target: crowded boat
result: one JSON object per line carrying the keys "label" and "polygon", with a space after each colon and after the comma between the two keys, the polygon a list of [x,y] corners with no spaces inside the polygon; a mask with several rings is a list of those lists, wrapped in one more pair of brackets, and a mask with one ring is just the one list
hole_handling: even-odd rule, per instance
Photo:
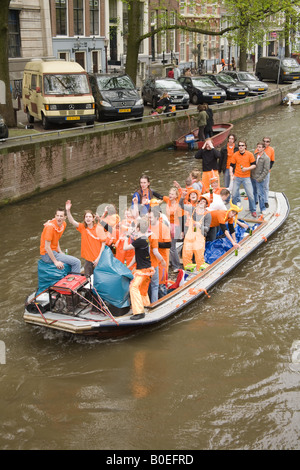
{"label": "crowded boat", "polygon": [[[270,172],[275,160],[275,151],[270,145],[271,140],[268,136],[259,141],[253,153],[247,150],[247,144],[243,139],[237,140],[235,134],[230,134],[224,147],[219,150],[215,149],[211,139],[206,139],[204,145],[194,154],[196,165],[182,182],[174,181],[166,194],[159,194],[146,174],[141,176],[130,203],[123,213],[119,213],[115,205],[108,203],[102,213],[86,210],[81,221],[76,221],[72,213],[72,203],[69,199],[63,207],[57,209],[54,218],[45,223],[41,237],[38,267],[38,288],[26,301],[25,321],[36,323],[36,313],[49,326],[47,315],[50,311],[51,325],[55,327],[64,321],[62,314],[71,317],[70,324],[74,325],[74,317],[96,322],[99,331],[99,315],[104,315],[104,322],[110,321],[109,327],[120,323],[121,317],[136,325],[144,323],[146,317],[150,318],[150,311],[155,312],[163,300],[175,302],[183,295],[190,295],[195,298],[206,291],[204,285],[205,273],[214,271],[214,266],[222,260],[227,251],[237,257],[230,262],[230,269],[236,264],[245,240],[268,222],[273,224],[274,212],[279,209],[279,196],[269,191]],[[81,239],[81,257],[84,262],[68,253],[64,253],[60,247],[61,238],[67,226],[66,219],[79,232]],[[284,211],[276,226],[283,222],[288,212],[288,203]],[[260,243],[261,239],[253,237],[253,249]],[[181,305],[173,303],[171,311],[177,311]],[[191,283],[193,292],[185,290]],[[196,164],[202,159],[202,169]],[[222,172],[224,184],[220,185]],[[88,316],[84,315],[88,307]]]}

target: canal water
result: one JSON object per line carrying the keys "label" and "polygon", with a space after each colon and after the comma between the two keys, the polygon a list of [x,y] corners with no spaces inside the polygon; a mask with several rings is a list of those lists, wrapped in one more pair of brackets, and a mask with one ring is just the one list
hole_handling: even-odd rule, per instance
{"label": "canal water", "polygon": [[[276,151],[276,162],[271,174],[271,189],[285,192],[291,208],[288,220],[279,231],[211,291],[211,295],[190,306],[166,324],[122,340],[102,340],[70,337],[61,332],[40,329],[24,324],[22,317],[25,297],[36,288],[40,236],[43,225],[67,199],[72,199],[72,213],[79,221],[86,208],[96,209],[99,205],[110,202],[118,204],[119,195],[130,197],[137,186],[140,174],[147,173],[157,191],[166,195],[174,179],[183,184],[190,170],[199,165],[192,153],[178,152],[170,148],[0,210],[1,224],[0,269],[1,286],[0,343],[0,448],[21,450],[34,449],[177,450],[216,449],[300,449],[300,365],[292,358],[293,344],[300,340],[299,317],[299,274],[300,260],[299,237],[300,202],[299,183],[299,137],[300,107],[279,107],[241,121],[233,126],[236,135],[247,140],[249,149],[253,149],[259,139],[268,134]],[[80,257],[80,235],[69,225],[61,240],[61,247]]]}

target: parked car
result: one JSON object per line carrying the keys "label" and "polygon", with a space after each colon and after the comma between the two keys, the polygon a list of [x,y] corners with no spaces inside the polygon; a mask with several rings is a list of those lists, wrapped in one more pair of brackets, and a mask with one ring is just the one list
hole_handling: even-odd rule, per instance
{"label": "parked car", "polygon": [[216,75],[211,73],[212,74],[208,73],[203,76],[207,77],[212,81],[219,87],[226,91],[227,99],[240,99],[244,98],[249,94],[249,90],[247,86],[241,82],[236,82],[233,78],[226,74],[220,73]]}
{"label": "parked car", "polygon": [[8,133],[8,128],[3,117],[0,114],[0,139],[3,139],[8,138],[9,132]]}
{"label": "parked car", "polygon": [[225,70],[221,72],[220,72],[228,75],[238,82],[241,82],[245,84],[249,89],[249,95],[258,95],[266,93],[268,90],[268,85],[258,80],[258,79],[255,75],[245,71],[231,71]]}
{"label": "parked car", "polygon": [[189,96],[188,94],[177,80],[169,78],[162,78],[158,79],[152,78],[148,78],[145,82],[142,88],[142,96],[144,104],[150,103],[154,110],[157,106],[157,103],[164,92],[168,92],[170,99],[170,104],[175,105],[177,110],[180,106],[185,109],[189,108]]}
{"label": "parked car", "polygon": [[209,104],[216,103],[223,103],[226,99],[226,93],[223,89],[218,86],[207,77],[201,76],[193,77],[185,76],[181,76],[178,80],[187,92],[188,92],[191,102],[195,105],[199,103],[205,103]]}
{"label": "parked car", "polygon": [[257,77],[261,80],[267,79],[274,80],[276,83],[278,79],[280,84],[285,81],[289,81],[298,80],[300,77],[300,66],[295,58],[287,58],[281,59],[277,57],[260,57],[256,65],[256,73]]}
{"label": "parked car", "polygon": [[120,75],[92,74],[88,74],[95,102],[96,119],[99,121],[109,119],[116,120],[131,117],[136,117],[140,118],[143,116],[144,108],[143,101],[140,96],[139,93],[131,79],[128,75]]}

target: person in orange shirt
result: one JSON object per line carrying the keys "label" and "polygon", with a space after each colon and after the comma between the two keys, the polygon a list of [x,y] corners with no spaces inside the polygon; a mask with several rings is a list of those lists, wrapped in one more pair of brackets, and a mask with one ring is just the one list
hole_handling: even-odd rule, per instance
{"label": "person in orange shirt", "polygon": [[231,159],[234,153],[238,151],[238,148],[235,143],[236,141],[236,136],[233,134],[229,134],[227,144],[223,147],[221,149],[220,172],[224,172],[224,185],[227,189],[230,185],[230,167]]}
{"label": "person in orange shirt", "polygon": [[[236,241],[235,228],[237,221],[237,214],[243,209],[233,204],[230,200],[230,210],[218,210],[210,212],[211,216],[211,220],[210,229],[207,236],[206,240],[211,241],[215,240],[218,228],[222,230],[224,234],[232,244],[235,249],[241,248],[240,246]],[[228,230],[226,224],[226,223],[228,223]]]}
{"label": "person in orange shirt", "polygon": [[[165,263],[158,262],[158,273],[159,277],[158,298],[166,294],[166,284],[168,277],[169,258],[169,254],[171,246],[171,236],[170,229],[166,222],[160,216],[160,211],[158,207],[152,207],[149,213],[150,230],[155,236],[158,240],[158,251],[162,258],[164,259]],[[154,278],[152,276],[150,287]]]}
{"label": "person in orange shirt", "polygon": [[164,196],[162,201],[166,202],[166,214],[170,224],[171,239],[170,260],[174,272],[178,272],[180,268],[180,261],[178,253],[176,247],[176,242],[181,239],[183,235],[182,226],[182,219],[184,212],[182,208],[179,203],[181,191],[179,191],[176,187],[172,187],[169,192],[169,196]]}
{"label": "person in orange shirt", "polygon": [[256,168],[256,163],[254,155],[249,151],[248,152],[246,142],[242,140],[238,142],[238,146],[239,150],[233,154],[232,159],[230,165],[230,174],[233,179],[232,199],[233,205],[238,203],[240,196],[239,189],[242,183],[245,190],[248,198],[249,204],[249,209],[253,217],[257,217],[256,208],[256,204],[254,199],[252,183],[251,182],[251,170]]}
{"label": "person in orange shirt", "polygon": [[84,214],[84,219],[83,223],[76,222],[71,213],[71,207],[72,205],[69,199],[66,203],[66,209],[68,220],[81,234],[81,257],[85,260],[84,273],[86,277],[90,277],[93,273],[94,269],[99,262],[102,253],[104,249],[107,236],[103,227],[96,223],[95,215],[90,210],[86,210]]}
{"label": "person in orange shirt", "polygon": [[264,150],[270,159],[270,170],[265,180],[265,187],[264,185],[265,193],[265,207],[268,208],[269,206],[268,200],[269,192],[270,172],[275,162],[275,152],[274,148],[269,145],[271,141],[270,137],[265,137],[264,136],[263,141],[265,145],[265,149]]}
{"label": "person in orange shirt", "polygon": [[134,249],[125,251],[123,248],[127,232],[130,227],[135,228],[136,226],[136,220],[133,214],[132,208],[125,209],[124,219],[120,222],[119,227],[119,237],[115,243],[116,249],[116,253],[115,257],[124,264],[125,263],[132,270],[137,266],[134,264],[132,265],[130,264],[134,256]]}
{"label": "person in orange shirt", "polygon": [[71,272],[75,274],[80,274],[81,270],[81,263],[78,258],[65,254],[61,250],[59,241],[66,227],[65,217],[65,213],[64,209],[57,209],[54,218],[45,223],[40,242],[40,253],[42,261],[43,261],[49,264],[53,263],[58,269],[63,269],[65,263],[71,267]]}

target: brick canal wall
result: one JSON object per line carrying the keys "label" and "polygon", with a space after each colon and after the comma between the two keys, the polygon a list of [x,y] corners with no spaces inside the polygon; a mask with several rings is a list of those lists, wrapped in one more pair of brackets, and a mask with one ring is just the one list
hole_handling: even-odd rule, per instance
{"label": "brick canal wall", "polygon": [[[187,133],[193,128],[197,127],[195,123],[196,109],[185,112],[177,112],[176,117],[145,117],[142,122],[126,122],[113,125],[97,126],[91,129],[77,130],[59,134],[42,134],[30,142],[8,141],[0,146],[0,206],[12,202],[17,201],[104,169],[117,165],[126,161],[163,148],[175,141],[178,137]],[[284,87],[284,94],[282,89],[273,91],[265,97],[248,98],[240,102],[226,102],[221,105],[213,105],[215,123],[235,122],[244,117],[253,114],[260,113],[269,107],[279,105],[290,87]]]}

